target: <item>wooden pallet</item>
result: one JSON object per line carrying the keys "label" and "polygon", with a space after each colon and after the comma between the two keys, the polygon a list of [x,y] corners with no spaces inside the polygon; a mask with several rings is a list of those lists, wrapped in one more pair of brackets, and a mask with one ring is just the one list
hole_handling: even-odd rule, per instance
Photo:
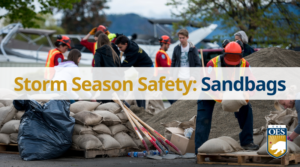
{"label": "wooden pallet", "polygon": [[129,151],[130,153],[130,150],[125,148],[121,149],[117,149],[107,150],[90,150],[78,149],[80,150],[76,149],[77,150],[73,149],[68,152],[72,151],[83,152],[84,154],[84,158],[96,158],[96,156],[109,157],[117,157],[126,156]]}
{"label": "wooden pallet", "polygon": [[18,149],[18,144],[7,144],[9,145],[2,143],[0,143],[0,153],[13,154],[19,154]]}
{"label": "wooden pallet", "polygon": [[[292,164],[299,164],[300,162],[300,154],[286,154],[284,157],[277,159],[274,158],[269,155],[259,155],[255,152],[236,152],[232,153],[198,153],[197,158],[197,164],[221,165],[236,165],[257,166],[262,166],[283,167]],[[209,158],[209,162],[204,161],[208,158]]]}

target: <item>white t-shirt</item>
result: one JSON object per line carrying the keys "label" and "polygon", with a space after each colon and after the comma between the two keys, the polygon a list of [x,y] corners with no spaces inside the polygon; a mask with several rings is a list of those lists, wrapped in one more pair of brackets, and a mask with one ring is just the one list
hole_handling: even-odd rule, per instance
{"label": "white t-shirt", "polygon": [[178,75],[179,78],[182,79],[189,79],[190,77],[189,62],[188,57],[189,47],[190,49],[189,42],[186,47],[183,48],[182,44],[181,47],[181,52],[180,63],[181,61],[180,65],[180,69]]}

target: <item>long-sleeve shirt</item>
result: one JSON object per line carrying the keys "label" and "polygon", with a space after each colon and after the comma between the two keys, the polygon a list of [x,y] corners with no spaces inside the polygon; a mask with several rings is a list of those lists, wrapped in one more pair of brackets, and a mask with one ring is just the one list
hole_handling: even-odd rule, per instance
{"label": "long-sleeve shirt", "polygon": [[[300,100],[295,100],[295,106],[298,116],[298,124],[294,130],[294,132],[297,132],[295,133],[300,134]],[[297,99],[300,99],[300,93],[297,94]]]}
{"label": "long-sleeve shirt", "polygon": [[[96,50],[95,46],[95,42],[90,42],[87,40],[81,40],[80,43],[81,45],[85,46],[88,50],[92,52],[93,55],[95,55],[95,50]],[[94,57],[91,64],[94,68]]]}

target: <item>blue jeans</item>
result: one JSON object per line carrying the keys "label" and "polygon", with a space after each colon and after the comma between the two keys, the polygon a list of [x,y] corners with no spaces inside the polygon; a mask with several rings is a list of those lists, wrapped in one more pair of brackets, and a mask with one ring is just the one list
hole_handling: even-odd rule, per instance
{"label": "blue jeans", "polygon": [[[196,120],[195,141],[195,154],[197,154],[198,150],[198,149],[202,144],[208,140],[211,128],[212,115],[213,113],[214,106],[216,102],[213,100],[198,100],[197,120]],[[240,112],[235,112],[235,116],[238,120],[239,125],[242,130],[239,135],[240,142],[242,146],[252,143],[253,143],[253,119],[252,108],[250,102],[246,105],[241,107],[239,111]]]}

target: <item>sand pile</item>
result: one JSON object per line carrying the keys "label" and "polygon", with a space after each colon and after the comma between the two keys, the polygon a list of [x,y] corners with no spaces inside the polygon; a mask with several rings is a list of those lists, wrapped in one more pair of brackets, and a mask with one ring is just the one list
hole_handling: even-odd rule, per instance
{"label": "sand pile", "polygon": [[[246,57],[246,59],[252,67],[300,67],[300,52],[296,52],[294,51],[277,48],[266,48],[252,54]],[[170,122],[174,120],[183,121],[189,120],[192,116],[197,115],[197,103],[196,99],[191,101],[178,101],[172,105],[172,106],[147,120],[146,121],[148,124],[158,131],[163,134],[165,128],[159,123],[166,123]],[[213,138],[221,136],[230,136],[237,140],[239,132],[241,131],[239,127],[238,122],[233,113],[223,112],[220,104],[216,104],[214,109],[211,129],[210,138]],[[269,115],[270,111],[273,111],[274,109],[273,101],[265,100],[255,100],[250,102],[252,106],[253,114],[254,124],[253,128],[258,128],[265,125],[265,116]]]}

